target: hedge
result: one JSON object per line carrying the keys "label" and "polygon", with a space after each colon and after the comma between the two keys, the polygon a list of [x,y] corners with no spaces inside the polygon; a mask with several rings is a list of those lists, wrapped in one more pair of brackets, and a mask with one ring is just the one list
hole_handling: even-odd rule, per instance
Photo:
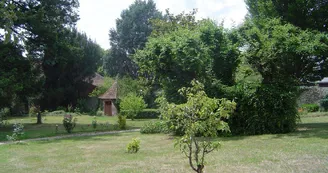
{"label": "hedge", "polygon": [[[158,110],[156,109],[144,109],[144,110],[137,114],[138,115],[134,118],[137,119],[155,119],[159,118],[160,114]],[[123,111],[123,109],[120,113],[120,114],[124,115],[128,115],[127,114],[128,111]]]}

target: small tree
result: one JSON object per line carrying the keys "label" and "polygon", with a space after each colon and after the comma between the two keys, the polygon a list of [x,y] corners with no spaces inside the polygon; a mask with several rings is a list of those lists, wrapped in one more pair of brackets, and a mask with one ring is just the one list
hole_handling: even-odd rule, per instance
{"label": "small tree", "polygon": [[236,107],[236,103],[225,99],[221,99],[209,98],[204,91],[204,85],[195,80],[191,82],[192,86],[191,88],[183,88],[178,91],[187,98],[187,102],[179,105],[173,104],[169,104],[165,117],[170,118],[174,117],[176,124],[172,127],[175,128],[183,126],[184,131],[184,135],[177,140],[175,146],[179,146],[181,151],[185,154],[189,161],[191,168],[198,173],[202,173],[204,169],[205,159],[205,155],[215,150],[220,146],[220,142],[214,142],[213,138],[217,137],[219,131],[229,131],[229,127],[227,123],[222,120],[227,119]]}
{"label": "small tree", "polygon": [[120,104],[121,110],[126,111],[127,117],[132,119],[133,120],[139,112],[140,112],[147,107],[147,105],[141,96],[137,96],[136,94],[132,93],[129,94],[123,98]]}

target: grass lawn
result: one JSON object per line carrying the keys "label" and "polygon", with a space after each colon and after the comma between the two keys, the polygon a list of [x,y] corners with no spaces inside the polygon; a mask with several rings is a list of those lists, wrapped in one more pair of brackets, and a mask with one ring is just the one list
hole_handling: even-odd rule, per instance
{"label": "grass lawn", "polygon": [[[145,135],[135,132],[93,137],[81,137],[49,141],[45,141],[31,142],[25,145],[4,145],[0,146],[0,172],[14,172],[18,173],[22,172],[92,172],[117,172],[124,173],[137,172],[163,173],[170,172],[191,172],[186,158],[180,153],[178,148],[174,148],[174,140],[172,136],[159,134],[151,135]],[[221,138],[222,146],[220,150],[208,155],[205,171],[210,173],[219,172],[312,172],[328,172],[328,116],[324,114],[311,114],[302,117],[302,122],[299,126],[299,130],[293,133],[287,134],[233,137]],[[139,153],[135,154],[129,154],[125,152],[126,144],[130,142],[133,137],[137,137],[141,139],[141,149]]]}
{"label": "grass lawn", "polygon": [[[53,136],[67,134],[63,125],[62,124],[63,119],[63,115],[53,115],[49,116],[43,116],[43,124],[39,125],[36,124],[36,117],[18,117],[9,119],[8,122],[9,124],[4,127],[0,127],[0,141],[6,141],[6,135],[11,135],[13,129],[12,124],[16,122],[20,122],[24,124],[24,129],[25,133],[22,139],[26,139],[33,138]],[[117,116],[110,117],[106,116],[96,117],[96,119],[98,124],[96,130],[97,131],[108,131],[119,130],[117,126],[117,120],[118,120]],[[82,115],[80,116],[73,116],[78,118],[77,124],[73,131],[73,133],[87,132],[91,132],[96,131],[92,127],[91,123],[94,118],[94,116]],[[134,121],[127,119],[127,129],[134,129],[142,127],[144,123],[148,121],[153,121],[151,120],[139,119]],[[58,125],[58,131],[56,134],[56,125]]]}

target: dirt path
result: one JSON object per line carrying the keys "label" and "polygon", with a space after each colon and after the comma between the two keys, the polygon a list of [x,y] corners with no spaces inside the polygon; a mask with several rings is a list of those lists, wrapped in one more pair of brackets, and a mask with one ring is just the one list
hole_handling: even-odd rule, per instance
{"label": "dirt path", "polygon": [[[134,129],[132,130],[115,131],[105,132],[97,132],[73,134],[57,136],[50,137],[38,138],[22,140],[22,142],[39,141],[44,141],[53,140],[69,138],[76,137],[96,136],[98,136],[112,134],[124,133],[133,132],[137,132],[141,130],[139,129]],[[13,142],[11,142],[0,142],[0,145],[9,144]]]}

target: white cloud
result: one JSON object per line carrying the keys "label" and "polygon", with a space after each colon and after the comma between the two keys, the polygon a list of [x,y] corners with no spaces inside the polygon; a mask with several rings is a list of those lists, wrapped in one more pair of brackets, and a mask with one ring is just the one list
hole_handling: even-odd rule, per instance
{"label": "white cloud", "polygon": [[[84,31],[90,37],[95,40],[105,49],[109,48],[109,38],[108,33],[110,28],[115,28],[115,20],[120,17],[121,11],[129,7],[135,0],[123,0],[119,1],[109,0],[80,0],[80,20],[77,25],[80,31]],[[247,12],[244,0],[155,0],[158,9],[164,12],[168,7],[171,13],[177,14],[183,11],[188,12],[197,7],[198,11],[197,17],[198,19],[205,18],[211,18],[220,22],[225,19],[225,27],[231,27],[233,23],[238,24],[242,23],[243,19]]]}

